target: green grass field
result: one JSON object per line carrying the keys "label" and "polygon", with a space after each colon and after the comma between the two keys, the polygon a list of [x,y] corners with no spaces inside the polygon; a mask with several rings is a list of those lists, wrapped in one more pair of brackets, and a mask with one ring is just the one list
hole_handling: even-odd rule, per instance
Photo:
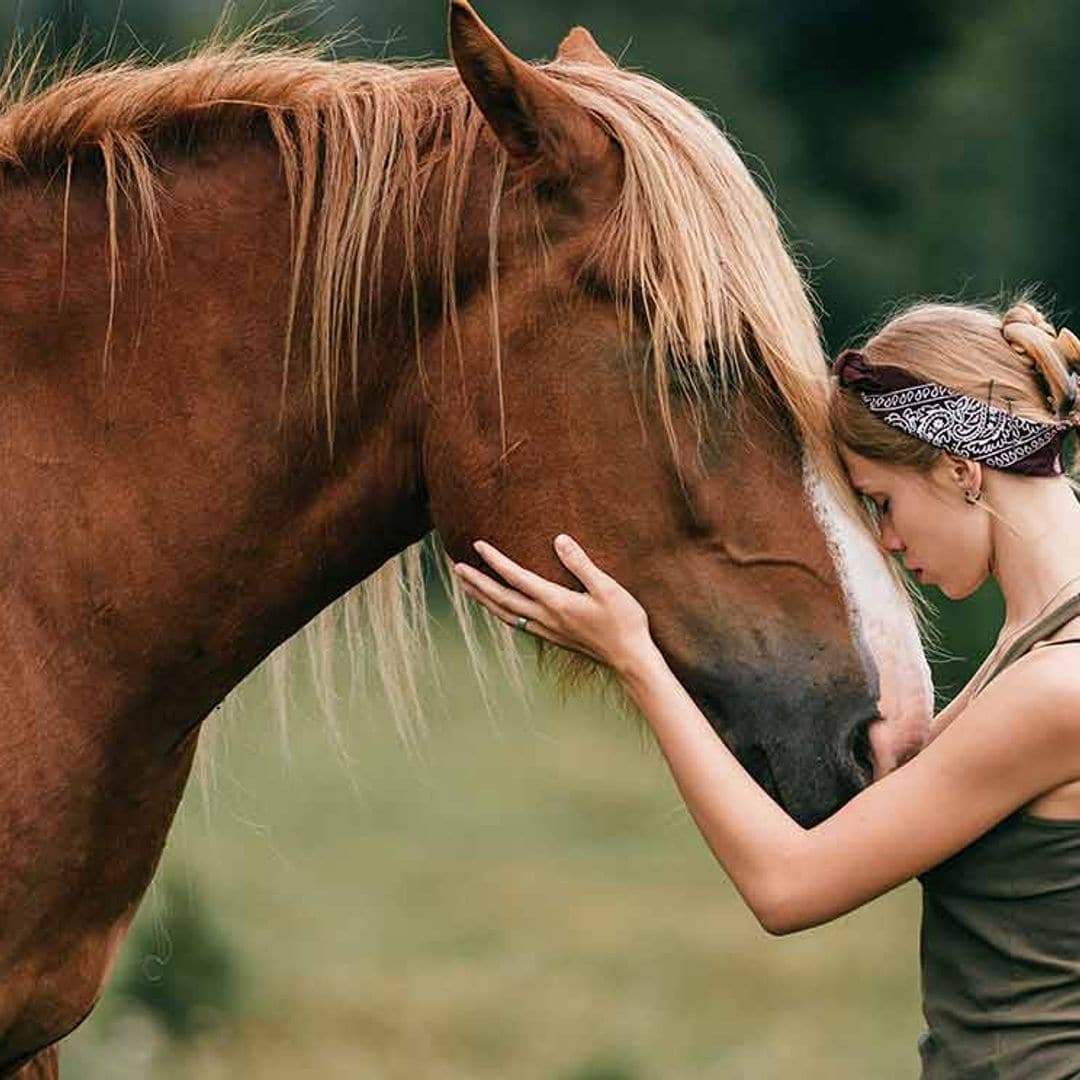
{"label": "green grass field", "polygon": [[[65,1045],[64,1080],[358,1078],[362,1080],[791,1080],[886,1080],[916,1075],[918,890],[910,886],[833,925],[787,939],[772,939],[759,929],[699,839],[656,752],[633,723],[595,700],[561,701],[532,680],[528,708],[507,691],[486,714],[455,640],[441,645],[447,693],[416,753],[408,750],[377,700],[352,706],[338,746],[325,726],[299,706],[290,722],[287,754],[258,680],[243,690],[215,750],[216,780],[204,790],[192,782],[162,867],[106,995],[93,1017]],[[176,996],[193,1019],[185,1037],[171,1036],[152,998],[159,991]]]}

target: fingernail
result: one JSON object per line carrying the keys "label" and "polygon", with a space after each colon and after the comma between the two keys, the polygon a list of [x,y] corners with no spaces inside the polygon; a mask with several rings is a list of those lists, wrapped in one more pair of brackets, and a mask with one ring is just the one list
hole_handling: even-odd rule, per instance
{"label": "fingernail", "polygon": [[567,550],[573,546],[573,542],[570,537],[565,534],[559,534],[555,540],[555,544],[562,549]]}
{"label": "fingernail", "polygon": [[483,541],[477,540],[473,542],[474,551],[475,550],[479,551],[483,545]]}

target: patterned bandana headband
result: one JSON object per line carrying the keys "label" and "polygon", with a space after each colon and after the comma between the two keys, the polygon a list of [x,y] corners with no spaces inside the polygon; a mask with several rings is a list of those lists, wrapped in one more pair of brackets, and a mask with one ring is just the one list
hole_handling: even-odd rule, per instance
{"label": "patterned bandana headband", "polygon": [[1068,421],[1048,423],[1030,420],[936,383],[922,380],[895,366],[873,366],[861,351],[848,349],[838,356],[831,369],[842,387],[854,389],[871,413],[888,425],[947,452],[998,469],[1031,476],[1049,477],[1063,474],[1062,443],[1072,425]]}

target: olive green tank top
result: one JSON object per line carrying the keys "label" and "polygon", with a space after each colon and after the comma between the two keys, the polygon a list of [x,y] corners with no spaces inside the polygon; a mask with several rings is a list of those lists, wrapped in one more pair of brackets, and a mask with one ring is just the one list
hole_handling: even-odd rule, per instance
{"label": "olive green tank top", "polygon": [[[1080,1076],[1080,820],[1052,820],[1017,811],[959,853],[923,875],[921,954],[923,1009],[928,1029],[920,1041],[923,1080],[1063,1080]],[[1004,654],[982,685],[1080,613],[1080,596],[1075,596],[1044,616]]]}

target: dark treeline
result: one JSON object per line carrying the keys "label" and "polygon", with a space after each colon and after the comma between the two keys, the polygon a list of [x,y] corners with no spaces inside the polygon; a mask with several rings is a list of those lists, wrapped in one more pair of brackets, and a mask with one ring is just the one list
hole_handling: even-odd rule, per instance
{"label": "dark treeline", "polygon": [[[1080,144],[1072,139],[1080,106],[1072,67],[1080,37],[1080,6],[1071,0],[984,0],[976,6],[961,0],[624,0],[477,1],[478,10],[511,47],[528,58],[549,57],[570,25],[584,23],[623,64],[648,71],[710,110],[736,141],[754,170],[774,194],[790,237],[820,300],[826,338],[833,351],[867,330],[898,301],[922,295],[993,300],[1020,287],[1038,285],[1060,319],[1069,320],[1080,297],[1080,265],[1071,250],[1080,210],[1076,181]],[[113,51],[174,55],[208,32],[220,15],[221,0],[122,0],[43,0],[9,1],[0,18],[0,34],[31,30],[45,19],[54,22],[53,49],[65,50],[82,35],[92,57],[113,40]],[[445,4],[440,0],[339,0],[295,10],[288,25],[301,37],[341,34],[336,50],[342,56],[445,57]],[[980,654],[993,636],[997,599],[987,593],[958,611],[944,604],[946,650],[965,656]],[[242,1],[234,6],[233,26],[274,8]],[[970,664],[959,661],[938,669],[944,685],[962,680]]]}

